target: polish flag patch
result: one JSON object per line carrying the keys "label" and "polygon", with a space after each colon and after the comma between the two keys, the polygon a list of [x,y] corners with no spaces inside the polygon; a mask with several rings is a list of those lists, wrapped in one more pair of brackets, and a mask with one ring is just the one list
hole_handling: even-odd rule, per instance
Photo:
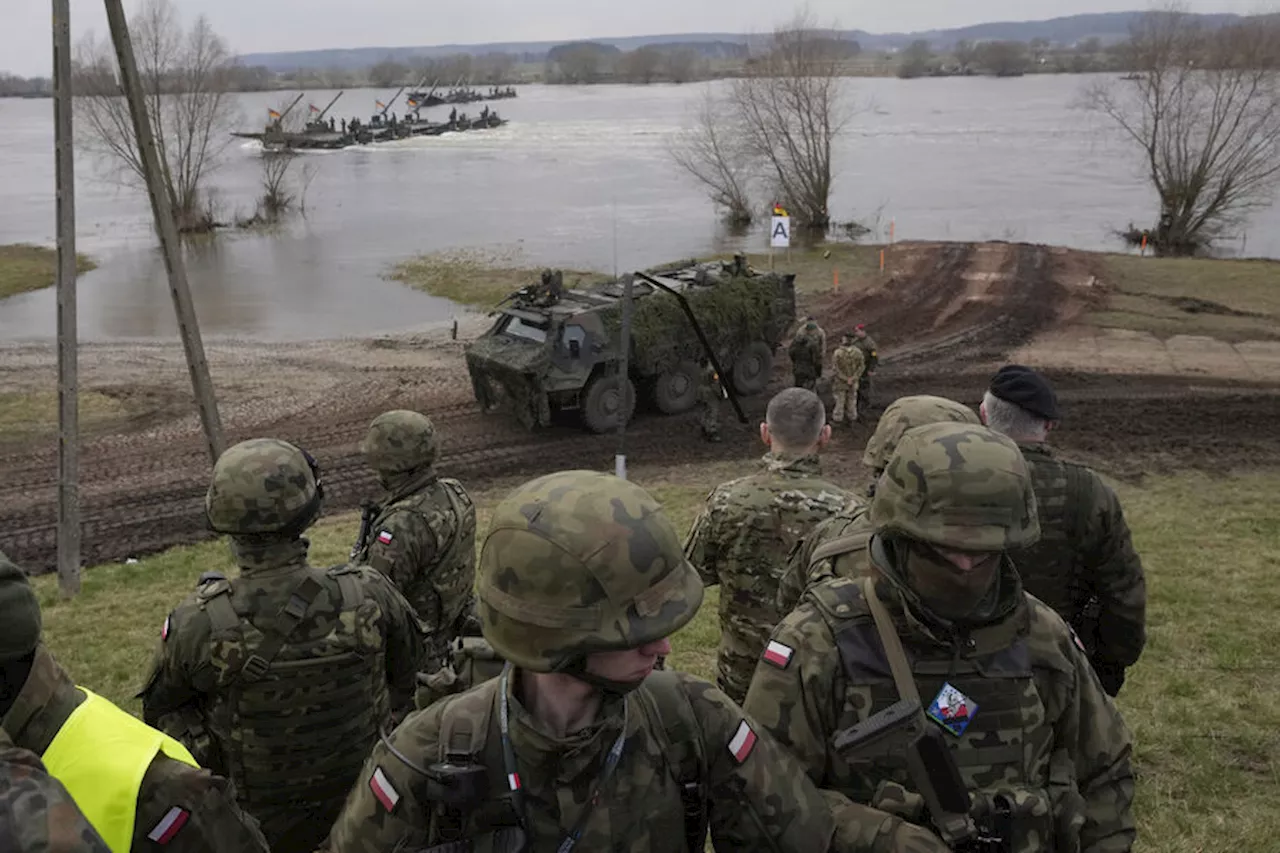
{"label": "polish flag patch", "polygon": [[190,812],[182,808],[174,806],[170,809],[148,834],[148,839],[159,845],[166,845],[172,841],[189,819]]}
{"label": "polish flag patch", "polygon": [[167,616],[163,624],[161,633],[162,641],[166,641],[170,632],[171,624],[171,617]]}
{"label": "polish flag patch", "polygon": [[381,767],[376,767],[369,784],[372,792],[387,812],[391,812],[399,802],[400,796],[385,775]]}
{"label": "polish flag patch", "polygon": [[745,719],[743,720],[728,745],[728,750],[738,764],[742,764],[752,752],[757,740],[757,736]]}
{"label": "polish flag patch", "polygon": [[510,791],[516,791],[520,789],[521,785],[518,773],[508,773],[508,780]]}
{"label": "polish flag patch", "polygon": [[794,653],[794,649],[788,646],[771,640],[767,645],[763,655],[764,660],[780,669],[785,669],[788,665]]}
{"label": "polish flag patch", "polygon": [[393,535],[390,531],[384,530],[378,534],[378,542],[385,545],[391,543],[393,539]]}

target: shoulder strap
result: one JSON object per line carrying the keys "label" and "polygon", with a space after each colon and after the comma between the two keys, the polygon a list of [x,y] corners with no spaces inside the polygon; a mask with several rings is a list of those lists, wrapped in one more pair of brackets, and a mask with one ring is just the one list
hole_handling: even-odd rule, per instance
{"label": "shoulder strap", "polygon": [[454,524],[452,533],[447,542],[440,545],[441,554],[454,544],[461,532],[463,521],[463,513],[458,496],[455,491],[452,483],[443,479],[439,481],[449,503],[454,516]]}
{"label": "shoulder strap", "polygon": [[199,585],[197,596],[209,617],[211,630],[214,636],[230,633],[240,628],[241,621],[233,606],[231,598],[232,586],[225,577],[219,576]]}
{"label": "shoulder strap", "polygon": [[920,696],[902,642],[883,603],[876,592],[874,578],[867,577],[862,580],[863,592],[874,620],[880,639],[885,651],[900,698],[920,703]]}
{"label": "shoulder strap", "polygon": [[664,759],[679,790],[683,807],[687,849],[693,853],[700,853],[705,849],[708,818],[706,781],[708,776],[703,740],[687,695],[680,689],[677,673],[659,669],[652,673],[636,693],[662,742]]}
{"label": "shoulder strap", "polygon": [[843,535],[827,542],[817,548],[810,557],[810,567],[823,560],[866,549],[872,536],[872,531]]}
{"label": "shoulder strap", "polygon": [[335,579],[338,583],[342,599],[342,611],[345,612],[357,609],[364,601],[365,597],[358,578],[360,568],[352,563],[335,565],[326,571],[326,575]]}
{"label": "shoulder strap", "polygon": [[277,613],[272,623],[264,632],[263,640],[256,651],[248,657],[238,674],[237,678],[252,682],[258,680],[265,674],[293,631],[306,615],[315,599],[324,586],[310,573],[297,585],[287,601]]}

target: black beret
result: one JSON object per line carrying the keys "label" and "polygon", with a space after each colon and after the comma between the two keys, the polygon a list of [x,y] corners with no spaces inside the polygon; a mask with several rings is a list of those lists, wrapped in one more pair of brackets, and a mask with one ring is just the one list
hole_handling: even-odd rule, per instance
{"label": "black beret", "polygon": [[1056,421],[1060,419],[1056,395],[1052,387],[1044,377],[1033,369],[1020,365],[1008,365],[1001,368],[991,380],[990,390],[993,395],[1045,420]]}
{"label": "black beret", "polygon": [[0,662],[6,662],[22,658],[36,648],[40,638],[42,624],[39,603],[25,573],[0,553]]}

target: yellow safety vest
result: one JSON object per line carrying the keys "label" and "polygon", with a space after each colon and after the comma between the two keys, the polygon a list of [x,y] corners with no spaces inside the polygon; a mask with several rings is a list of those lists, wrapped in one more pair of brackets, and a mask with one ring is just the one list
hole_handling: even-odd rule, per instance
{"label": "yellow safety vest", "polygon": [[69,716],[42,757],[48,772],[64,785],[91,825],[97,830],[113,853],[131,853],[139,787],[145,774],[158,752],[163,751],[168,757],[195,767],[200,766],[181,743],[144,723],[81,686],[86,698]]}

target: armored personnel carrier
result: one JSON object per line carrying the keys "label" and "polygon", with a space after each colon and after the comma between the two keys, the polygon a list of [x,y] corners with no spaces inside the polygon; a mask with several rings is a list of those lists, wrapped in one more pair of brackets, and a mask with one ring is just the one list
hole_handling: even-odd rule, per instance
{"label": "armored personnel carrier", "polygon": [[523,288],[500,303],[494,325],[465,351],[475,397],[486,412],[507,408],[527,427],[548,426],[556,410],[577,410],[586,429],[603,433],[631,420],[639,397],[664,414],[680,414],[696,406],[701,363],[710,348],[733,392],[742,397],[757,394],[767,388],[777,347],[796,317],[794,275],[754,271],[740,255],[731,263],[694,264],[632,276],[633,310],[626,378],[619,376],[625,279],[565,291],[557,274],[543,273],[543,284]]}

